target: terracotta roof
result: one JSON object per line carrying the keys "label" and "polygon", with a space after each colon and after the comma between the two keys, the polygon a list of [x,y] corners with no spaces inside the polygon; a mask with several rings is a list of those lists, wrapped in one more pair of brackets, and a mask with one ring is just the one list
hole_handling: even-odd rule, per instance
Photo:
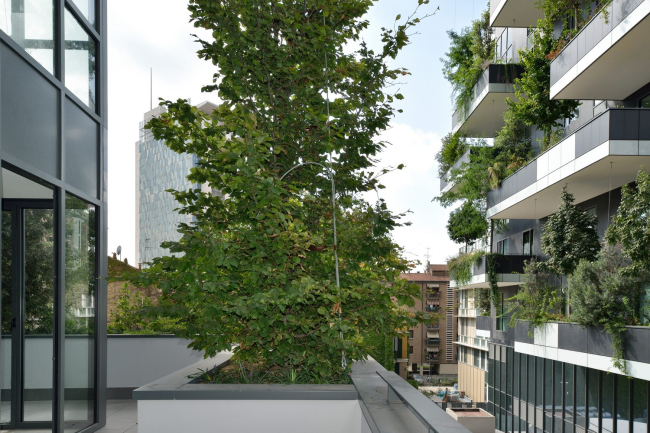
{"label": "terracotta roof", "polygon": [[450,277],[446,276],[434,276],[428,273],[406,273],[400,275],[400,277],[409,281],[416,282],[448,282]]}
{"label": "terracotta roof", "polygon": [[429,264],[429,271],[448,271],[448,266],[445,264]]}

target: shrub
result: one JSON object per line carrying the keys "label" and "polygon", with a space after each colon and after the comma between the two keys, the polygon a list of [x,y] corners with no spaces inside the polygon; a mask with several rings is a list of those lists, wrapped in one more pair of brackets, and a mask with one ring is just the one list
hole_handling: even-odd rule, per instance
{"label": "shrub", "polygon": [[623,255],[621,247],[606,245],[601,251],[596,261],[581,260],[574,273],[570,278],[568,287],[571,297],[572,320],[583,326],[603,326],[612,339],[614,351],[613,365],[626,373],[626,366],[624,358],[625,336],[625,325],[638,324],[638,314],[642,291],[642,282],[647,279],[647,272],[641,273],[626,272],[627,267],[631,264],[630,260]]}

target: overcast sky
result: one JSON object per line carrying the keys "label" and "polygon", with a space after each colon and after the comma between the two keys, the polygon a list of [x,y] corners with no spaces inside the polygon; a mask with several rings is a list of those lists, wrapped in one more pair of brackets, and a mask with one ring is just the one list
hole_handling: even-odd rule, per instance
{"label": "overcast sky", "polygon": [[[207,100],[218,102],[216,95],[200,93],[201,86],[211,82],[215,67],[195,56],[198,46],[190,34],[198,31],[190,24],[185,0],[109,0],[108,5],[109,190],[108,253],[116,251],[118,245],[122,245],[122,256],[133,262],[135,257],[135,143],[138,139],[139,123],[150,106],[150,68],[153,68],[153,97],[155,106],[159,97],[167,99],[190,98],[194,104]],[[458,250],[458,246],[449,240],[445,227],[449,211],[431,200],[439,193],[439,181],[434,157],[441,144],[439,139],[450,131],[452,114],[449,83],[442,77],[440,59],[448,49],[447,30],[464,28],[486,8],[485,0],[433,0],[420,11],[433,13],[439,5],[440,10],[417,26],[411,45],[405,48],[393,66],[407,67],[412,75],[406,77],[399,90],[406,98],[396,107],[405,110],[394,118],[391,129],[385,132],[381,138],[394,144],[382,153],[380,166],[406,164],[406,169],[385,176],[383,182],[387,188],[379,192],[394,212],[411,211],[408,218],[412,225],[395,230],[394,239],[408,251],[407,257],[425,263],[428,250],[430,263],[443,263]],[[379,34],[381,27],[392,27],[398,13],[405,17],[415,9],[418,0],[380,0],[372,7],[368,17],[371,25],[364,37],[371,47],[380,48]]]}

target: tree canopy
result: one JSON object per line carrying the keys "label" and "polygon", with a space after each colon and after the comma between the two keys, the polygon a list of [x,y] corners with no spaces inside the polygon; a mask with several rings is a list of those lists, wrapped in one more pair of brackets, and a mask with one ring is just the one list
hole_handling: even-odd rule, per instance
{"label": "tree canopy", "polygon": [[[391,213],[382,199],[373,204],[361,200],[359,193],[380,188],[374,158],[387,144],[374,138],[386,128],[395,111],[392,104],[403,96],[385,90],[408,71],[387,65],[409,41],[408,29],[421,20],[413,15],[382,34],[383,49],[375,53],[358,36],[369,24],[362,18],[372,3],[368,0],[335,1],[191,0],[189,8],[195,26],[208,29],[215,40],[201,40],[199,56],[217,66],[213,82],[202,89],[207,92],[217,91],[223,103],[212,113],[202,113],[184,101],[162,101],[169,111],[147,124],[157,139],[163,139],[172,150],[196,154],[199,163],[187,178],[194,184],[205,184],[223,194],[217,196],[197,189],[173,192],[182,213],[192,215],[196,223],[179,225],[180,241],[163,244],[173,255],[159,258],[135,278],[137,284],[159,286],[169,313],[184,320],[184,336],[207,355],[234,348],[234,361],[303,368],[321,379],[343,375],[342,351],[348,361],[367,357],[371,345],[363,335],[395,335],[419,323],[436,320],[436,315],[407,311],[420,291],[398,276],[410,268],[390,234],[402,216]],[[336,286],[334,247],[340,260],[340,289]],[[359,49],[351,54],[342,50],[349,41],[359,41]],[[338,220],[339,245],[333,245],[333,216]],[[334,175],[336,202],[333,207],[330,174]],[[292,170],[298,163],[315,162]]]}
{"label": "tree canopy", "polygon": [[543,265],[550,271],[558,275],[572,275],[581,259],[593,261],[597,258],[600,247],[599,237],[596,230],[597,220],[596,215],[590,215],[573,205],[575,199],[565,186],[561,193],[561,203],[557,211],[549,216],[547,221],[544,225],[541,240],[541,250],[550,257]]}

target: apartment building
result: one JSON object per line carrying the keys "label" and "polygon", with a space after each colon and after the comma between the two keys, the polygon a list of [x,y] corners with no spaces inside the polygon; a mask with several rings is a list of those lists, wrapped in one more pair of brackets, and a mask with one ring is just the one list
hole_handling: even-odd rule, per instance
{"label": "apartment building", "polygon": [[455,291],[449,287],[449,275],[447,265],[433,264],[427,264],[427,272],[418,272],[402,274],[401,277],[419,286],[423,299],[417,299],[413,309],[417,311],[437,312],[441,314],[441,319],[436,323],[429,325],[421,324],[409,330],[408,345],[408,365],[409,371],[426,376],[442,374],[457,374],[457,365],[456,356],[453,345],[457,337],[457,331],[453,315],[453,307],[456,301]]}
{"label": "apartment building", "polygon": [[[647,339],[650,335],[646,327],[627,327],[625,354],[627,373],[612,366],[612,340],[598,327],[583,328],[571,323],[550,323],[533,330],[525,322],[509,327],[504,302],[521,288],[524,262],[534,257],[542,261],[548,258],[541,252],[541,234],[548,217],[559,208],[561,189],[566,186],[580,209],[597,217],[597,231],[601,241],[620,203],[622,186],[633,182],[640,167],[650,168],[650,52],[647,43],[650,27],[650,0],[613,0],[604,10],[587,18],[574,37],[554,55],[551,65],[550,98],[577,100],[581,103],[575,116],[566,120],[560,142],[543,152],[537,147],[533,159],[488,192],[486,199],[487,218],[505,222],[503,231],[494,233],[487,243],[486,252],[497,253],[496,276],[501,302],[500,312],[492,308],[488,317],[474,311],[476,290],[489,287],[485,256],[473,265],[471,279],[465,284],[449,283],[459,289],[459,382],[473,400],[480,401],[478,394],[487,395],[488,409],[497,419],[497,430],[511,432],[584,433],[648,432],[650,361]],[[497,39],[497,59],[507,56],[504,64],[490,65],[477,85],[466,116],[453,116],[453,130],[463,131],[470,137],[494,137],[506,108],[505,97],[515,97],[509,82],[490,72],[500,68],[516,68],[517,56],[509,46],[525,46],[529,35],[543,16],[535,2],[520,0],[495,0],[490,3],[490,21]],[[441,192],[458,187],[442,176]],[[530,136],[533,144],[541,132],[532,127]],[[462,158],[469,164],[471,154],[469,150]],[[480,356],[485,352],[488,356],[486,366]]]}
{"label": "apartment building", "polygon": [[107,237],[107,103],[106,0],[58,0],[36,1],[15,0],[0,2],[0,159],[2,214],[2,287],[0,327],[0,430],[94,432],[106,423],[106,280],[100,277],[107,275],[106,241]]}

